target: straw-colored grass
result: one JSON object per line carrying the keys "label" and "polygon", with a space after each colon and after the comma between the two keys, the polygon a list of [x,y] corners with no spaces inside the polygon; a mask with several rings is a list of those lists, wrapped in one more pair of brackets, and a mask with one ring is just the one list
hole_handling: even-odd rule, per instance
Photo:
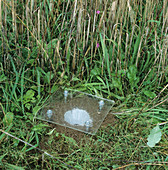
{"label": "straw-colored grass", "polygon": [[[146,4],[142,1],[128,1],[124,0],[120,2],[118,1],[78,1],[42,1],[40,2],[31,0],[26,3],[19,2],[20,6],[17,5],[15,1],[2,1],[3,8],[1,14],[3,19],[3,26],[7,32],[7,27],[12,28],[14,37],[15,44],[21,45],[18,38],[22,33],[26,33],[24,39],[27,43],[25,47],[32,50],[36,50],[39,55],[34,57],[39,60],[43,67],[50,57],[51,61],[50,64],[53,64],[52,69],[56,72],[59,67],[54,66],[60,62],[62,69],[62,77],[66,70],[66,65],[69,64],[71,71],[81,77],[81,68],[86,72],[93,68],[89,62],[97,61],[100,57],[96,47],[96,43],[100,43],[100,32],[103,36],[103,43],[107,46],[109,54],[108,52],[108,60],[111,72],[119,70],[126,70],[131,63],[135,63],[136,67],[141,66],[141,61],[144,57],[146,53],[143,49],[151,42],[150,46],[153,46],[153,53],[151,53],[152,57],[163,66],[167,64],[167,60],[165,56],[167,53],[167,47],[165,42],[167,31],[167,0],[163,1],[162,6],[159,0],[155,1],[146,1]],[[65,63],[64,61],[70,52],[70,63]],[[10,15],[12,20],[7,26],[7,22]],[[104,62],[98,64],[105,69]],[[161,33],[157,32],[158,27],[160,27]],[[28,51],[28,59],[32,52]],[[47,48],[47,44],[51,44],[49,48]],[[21,5],[23,10],[19,11]],[[99,14],[95,13],[100,10]]]}

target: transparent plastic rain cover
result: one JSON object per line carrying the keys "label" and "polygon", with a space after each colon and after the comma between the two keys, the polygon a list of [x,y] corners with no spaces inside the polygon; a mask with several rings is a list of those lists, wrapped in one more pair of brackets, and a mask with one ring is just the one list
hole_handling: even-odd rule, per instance
{"label": "transparent plastic rain cover", "polygon": [[60,90],[51,95],[50,97],[45,103],[41,110],[37,113],[36,118],[42,120],[46,121],[76,130],[84,132],[90,134],[95,134],[104,120],[108,113],[114,105],[114,101],[106,99],[89,94],[77,91],[71,90],[66,90],[64,91]]}

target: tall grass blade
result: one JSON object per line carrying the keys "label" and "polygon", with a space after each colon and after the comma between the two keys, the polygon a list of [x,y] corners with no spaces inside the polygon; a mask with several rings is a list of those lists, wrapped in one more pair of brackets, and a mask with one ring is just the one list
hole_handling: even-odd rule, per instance
{"label": "tall grass blade", "polygon": [[38,69],[39,68],[36,69],[37,73],[37,80],[38,94],[39,98],[41,93],[41,88],[40,79],[41,75],[40,77],[41,74]]}
{"label": "tall grass blade", "polygon": [[109,55],[108,54],[107,49],[105,45],[105,43],[101,34],[100,32],[100,38],[102,46],[103,52],[103,56],[106,63],[106,70],[107,68],[109,79],[111,77],[110,68]]}
{"label": "tall grass blade", "polygon": [[24,101],[23,103],[24,89],[25,85],[24,84],[24,74],[25,70],[25,66],[24,64],[21,76],[21,96],[22,110],[24,116],[24,103],[23,105]]}
{"label": "tall grass blade", "polygon": [[134,49],[131,61],[132,64],[135,63],[135,58],[137,57],[137,53],[138,51],[141,38],[141,34],[139,31],[138,37],[137,35],[136,41],[134,45]]}
{"label": "tall grass blade", "polygon": [[[19,78],[19,74],[16,70],[16,68],[13,60],[11,56],[10,55],[11,64],[12,62],[13,69],[15,73],[16,78],[13,88],[12,86],[12,91],[10,97],[9,101],[10,99],[10,102],[13,97],[13,95],[16,94],[16,88],[18,84]],[[21,74],[21,70],[20,68],[20,72]],[[17,95],[15,95],[15,96],[16,96]]]}

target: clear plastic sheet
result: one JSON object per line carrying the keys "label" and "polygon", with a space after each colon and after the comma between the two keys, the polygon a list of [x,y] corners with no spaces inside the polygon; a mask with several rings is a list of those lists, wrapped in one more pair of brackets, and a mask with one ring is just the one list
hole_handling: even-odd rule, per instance
{"label": "clear plastic sheet", "polygon": [[110,100],[98,97],[97,96],[85,93],[72,90],[67,90],[63,91],[58,91],[51,95],[49,99],[46,102],[43,107],[37,114],[36,118],[42,120],[46,121],[63,126],[70,128],[90,134],[95,134],[101,125],[101,124],[113,106],[115,102],[112,100]]}

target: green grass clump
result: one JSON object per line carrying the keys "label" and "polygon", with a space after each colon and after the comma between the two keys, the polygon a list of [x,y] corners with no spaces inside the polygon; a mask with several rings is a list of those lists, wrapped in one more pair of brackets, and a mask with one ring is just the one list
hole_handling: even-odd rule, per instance
{"label": "green grass clump", "polygon": [[[27,168],[42,169],[67,168],[69,165],[77,169],[118,169],[123,168],[128,169],[132,168],[147,169],[166,169],[168,157],[167,148],[167,123],[168,119],[167,114],[167,102],[168,96],[167,92],[168,82],[168,63],[167,50],[168,44],[167,35],[168,13],[167,11],[168,5],[166,0],[145,1],[129,0],[131,1],[105,0],[98,1],[46,0],[35,1],[31,0],[27,2],[20,0],[3,1],[0,4],[0,100],[0,128],[1,132],[0,137],[1,148],[0,153],[0,166],[10,169]],[[80,141],[76,141],[73,137],[56,130],[50,135],[46,135],[52,128],[41,122],[34,120],[34,117],[50,95],[60,88],[65,88],[70,87],[78,90],[83,91],[114,100],[116,103],[114,112],[121,113],[115,115],[117,122],[115,126],[110,125],[105,127],[102,127],[94,137],[84,135]],[[154,148],[150,148],[147,144],[147,138],[151,131],[158,123],[162,132],[162,139]],[[51,155],[47,156],[44,152],[29,146],[25,142],[29,142],[39,148],[46,149]],[[45,145],[42,147],[43,138],[47,140]],[[6,136],[4,132],[9,133]],[[51,144],[56,147],[50,147]]]}

